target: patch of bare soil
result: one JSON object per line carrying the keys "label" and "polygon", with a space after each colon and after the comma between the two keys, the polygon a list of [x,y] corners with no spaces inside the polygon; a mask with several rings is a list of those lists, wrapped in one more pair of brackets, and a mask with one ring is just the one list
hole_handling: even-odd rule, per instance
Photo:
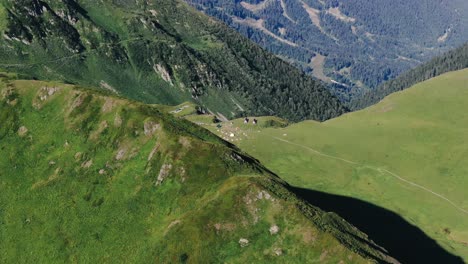
{"label": "patch of bare soil", "polygon": [[356,20],[355,18],[349,17],[342,13],[341,12],[338,6],[333,8],[329,8],[327,12],[332,15],[338,19],[342,20],[342,21],[350,23],[354,23]]}
{"label": "patch of bare soil", "polygon": [[297,48],[297,44],[294,43],[288,40],[284,39],[265,28],[263,19],[256,20],[251,18],[241,19],[242,18],[233,17],[233,21],[237,23],[247,25],[253,28],[255,28],[283,43]]}
{"label": "patch of bare soil", "polygon": [[331,82],[331,79],[327,76],[325,75],[324,70],[324,65],[326,57],[322,55],[317,53],[311,60],[310,64],[309,65],[313,70],[313,76],[323,81],[327,82]]}
{"label": "patch of bare soil", "polygon": [[157,130],[159,130],[161,126],[157,123],[153,121],[146,121],[144,124],[144,133],[146,136],[150,136],[154,134]]}
{"label": "patch of bare soil", "polygon": [[270,4],[274,2],[276,0],[266,0],[257,4],[252,4],[245,2],[244,1],[240,3],[242,7],[252,12],[258,12],[264,10]]}

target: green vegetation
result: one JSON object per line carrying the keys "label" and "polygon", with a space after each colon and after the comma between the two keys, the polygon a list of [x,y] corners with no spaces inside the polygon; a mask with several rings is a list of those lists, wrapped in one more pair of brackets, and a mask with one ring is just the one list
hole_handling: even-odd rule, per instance
{"label": "green vegetation", "polygon": [[4,34],[3,33],[7,25],[7,16],[5,8],[1,5],[0,6],[0,33]]}
{"label": "green vegetation", "polygon": [[345,110],[323,85],[273,55],[266,52],[233,30],[201,13],[178,0],[157,0],[138,2],[131,0],[78,1],[70,0],[33,1],[23,0],[0,0],[1,10],[6,10],[7,18],[0,14],[0,25],[4,24],[5,32],[0,39],[0,67],[8,71],[23,73],[35,79],[56,80],[87,86],[99,87],[142,102],[175,105],[191,100],[214,113],[219,113],[230,119],[244,114],[267,115],[276,115],[295,121],[307,119],[324,120],[340,115]]}
{"label": "green vegetation", "polygon": [[327,213],[299,199],[289,190],[289,186],[253,159],[206,130],[184,120],[162,112],[160,107],[133,102],[91,89],[86,89],[54,82],[16,80],[16,75],[0,73],[0,263],[127,262],[186,263],[244,263],[253,261],[259,263],[303,263],[313,261],[336,263],[343,261],[357,263],[380,262],[395,262],[384,251],[357,229],[333,213]]}
{"label": "green vegetation", "polygon": [[[371,1],[365,0],[185,0],[200,10],[223,21],[248,38],[288,61],[292,62],[307,72],[332,84],[332,89],[341,99],[346,101],[360,94],[368,88],[375,88],[381,83],[394,78],[400,74],[441,53],[463,44],[468,38],[468,7],[465,0],[458,0],[443,2],[436,0],[393,1],[379,0]],[[325,57],[325,62],[316,63],[315,59]],[[331,83],[331,78],[341,84]],[[321,74],[323,67],[326,78]]]}
{"label": "green vegetation", "polygon": [[[431,238],[447,251],[468,260],[468,200],[466,194],[468,166],[466,159],[468,147],[468,117],[466,110],[468,95],[468,69],[459,71],[448,73],[414,86],[410,89],[389,96],[379,103],[364,110],[348,114],[322,123],[310,121],[295,124],[283,129],[272,128],[264,129],[260,126],[244,125],[241,120],[223,124],[221,130],[208,126],[213,131],[226,138],[254,156],[292,185],[337,195],[342,197],[324,197],[329,201],[334,199],[334,204],[328,205],[329,209],[349,215],[348,222],[357,219],[364,224],[358,227],[366,232],[378,243],[388,249],[390,253],[402,262],[413,263],[417,262],[454,263],[463,262],[449,256],[438,248]],[[376,210],[352,206],[352,200],[341,196],[353,197],[390,210],[402,216],[409,224],[396,223],[394,218],[370,214]],[[311,200],[320,206],[320,195]],[[412,225],[419,227],[429,238],[417,230]],[[352,212],[347,211],[341,207],[351,207]],[[226,132],[235,134],[231,139]]]}
{"label": "green vegetation", "polygon": [[348,105],[351,109],[355,110],[364,108],[377,103],[386,96],[392,93],[406,89],[418,83],[440,75],[446,72],[460,70],[468,67],[468,42],[462,46],[446,53],[441,56],[435,58],[430,61],[407,72],[395,79],[384,83],[375,89],[367,92],[351,101]]}

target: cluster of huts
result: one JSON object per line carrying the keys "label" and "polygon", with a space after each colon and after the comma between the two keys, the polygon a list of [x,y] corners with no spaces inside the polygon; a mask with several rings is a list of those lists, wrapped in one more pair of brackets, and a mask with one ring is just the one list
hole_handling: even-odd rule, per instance
{"label": "cluster of huts", "polygon": [[[246,117],[244,120],[244,124],[249,124],[250,120],[250,119]],[[258,120],[257,119],[253,119],[252,124],[256,125],[258,122]]]}

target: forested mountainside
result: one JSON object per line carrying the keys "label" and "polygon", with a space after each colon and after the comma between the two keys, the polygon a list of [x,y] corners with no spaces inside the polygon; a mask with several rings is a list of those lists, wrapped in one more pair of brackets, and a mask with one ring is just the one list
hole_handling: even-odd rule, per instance
{"label": "forested mountainside", "polygon": [[324,120],[342,114],[344,110],[340,103],[322,84],[255,45],[235,31],[201,13],[179,0],[154,0],[150,1],[122,0],[79,1],[69,0],[2,0],[0,6],[0,28],[2,36],[0,40],[0,68],[20,73],[36,79],[61,80],[70,83],[97,86],[127,97],[149,103],[177,104],[191,99],[216,114],[229,118],[245,114],[254,115],[276,115],[295,121],[306,119]]}
{"label": "forested mountainside", "polygon": [[15,80],[15,75],[0,73],[0,263],[127,262],[136,263],[239,263],[264,261],[270,263],[302,263],[317,259],[332,263],[347,261],[355,263],[393,263],[397,262],[364,234],[334,213],[327,213],[297,198],[286,183],[263,167],[259,162],[206,130],[189,122],[159,111],[157,106],[147,105],[95,91],[55,82]]}
{"label": "forested mountainside", "polygon": [[418,83],[440,75],[447,72],[468,68],[468,41],[467,43],[458,48],[435,58],[430,61],[411,70],[401,75],[395,79],[384,83],[374,90],[368,91],[361,96],[350,102],[349,107],[354,110],[358,110],[372,105],[379,102],[381,100],[386,96],[392,93],[406,89]]}
{"label": "forested mountainside", "polygon": [[443,52],[456,47],[468,40],[468,2],[464,0],[443,1],[437,0],[415,0],[411,1],[399,0],[394,1],[380,0],[370,1],[364,0],[235,0],[186,0],[194,6],[208,14],[222,20],[243,34],[286,60],[294,63],[316,77],[333,84],[335,92],[344,100],[366,88],[374,88],[383,82],[393,78],[405,71]]}

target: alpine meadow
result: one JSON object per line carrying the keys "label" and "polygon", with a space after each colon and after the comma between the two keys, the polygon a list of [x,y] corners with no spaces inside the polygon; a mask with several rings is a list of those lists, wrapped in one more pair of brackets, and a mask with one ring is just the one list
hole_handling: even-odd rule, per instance
{"label": "alpine meadow", "polygon": [[[224,125],[219,129],[213,126],[206,126],[220,135],[233,132],[236,144],[281,176],[298,190],[303,196],[323,209],[336,212],[368,234],[400,261],[408,263],[426,262],[433,263],[462,263],[462,259],[447,257],[447,251],[460,256],[466,261],[468,257],[466,243],[468,239],[468,198],[466,194],[468,166],[466,162],[467,148],[468,119],[464,110],[468,99],[468,69],[445,74],[388,97],[374,106],[324,122],[306,121],[288,126],[283,122],[268,117],[258,118],[260,126],[252,128],[252,124],[243,124],[241,119]],[[392,213],[374,207],[379,205]],[[279,124],[272,127],[268,124]]]}

